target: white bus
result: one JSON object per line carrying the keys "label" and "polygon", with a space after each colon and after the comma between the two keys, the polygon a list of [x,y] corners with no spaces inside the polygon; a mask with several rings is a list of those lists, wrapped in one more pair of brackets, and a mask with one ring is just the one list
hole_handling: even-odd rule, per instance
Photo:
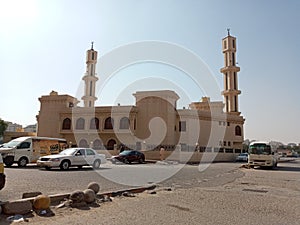
{"label": "white bus", "polygon": [[17,163],[19,167],[25,167],[29,163],[35,163],[39,157],[46,155],[56,154],[68,147],[65,139],[45,137],[26,136],[28,137],[21,137],[14,139],[7,143],[3,144],[0,148],[0,154],[2,155],[4,164],[7,166],[11,166],[13,163]]}
{"label": "white bus", "polygon": [[265,142],[252,142],[249,147],[248,154],[249,152],[248,160],[248,164],[253,168],[256,166],[273,168],[277,167],[279,156],[276,149],[272,149],[271,145],[269,143]]}

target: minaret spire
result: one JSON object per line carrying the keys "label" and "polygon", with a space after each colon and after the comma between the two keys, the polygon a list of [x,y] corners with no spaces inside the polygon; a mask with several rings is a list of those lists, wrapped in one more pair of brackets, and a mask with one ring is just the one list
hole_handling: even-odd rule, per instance
{"label": "minaret spire", "polygon": [[230,35],[230,28],[227,28],[227,33],[229,37]]}
{"label": "minaret spire", "polygon": [[98,79],[96,72],[97,57],[97,53],[98,52],[93,49],[94,42],[91,42],[91,49],[87,50],[86,57],[86,72],[84,75],[83,79],[85,83],[85,87],[84,96],[82,96],[82,100],[84,101],[84,107],[94,107],[96,99],[98,98],[95,96],[96,91],[95,93],[96,82]]}
{"label": "minaret spire", "polygon": [[222,48],[224,56],[224,67],[220,70],[222,74],[223,72],[224,78],[224,90],[222,93],[223,97],[224,95],[226,110],[225,110],[227,113],[239,115],[240,113],[238,107],[238,96],[241,92],[238,88],[238,80],[237,82],[238,74],[236,74],[240,71],[240,67],[236,66],[236,38],[232,36],[230,36],[230,30],[231,29],[227,28],[228,36],[222,39]]}

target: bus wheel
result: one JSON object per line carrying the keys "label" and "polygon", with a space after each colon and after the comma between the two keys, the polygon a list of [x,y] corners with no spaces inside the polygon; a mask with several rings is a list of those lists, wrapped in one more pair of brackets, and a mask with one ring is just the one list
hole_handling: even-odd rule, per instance
{"label": "bus wheel", "polygon": [[21,157],[18,162],[18,166],[21,167],[25,167],[28,163],[28,161],[26,157]]}

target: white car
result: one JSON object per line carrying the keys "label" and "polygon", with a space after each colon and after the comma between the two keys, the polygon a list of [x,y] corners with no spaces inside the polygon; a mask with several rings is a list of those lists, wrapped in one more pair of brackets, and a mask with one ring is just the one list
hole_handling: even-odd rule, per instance
{"label": "white car", "polygon": [[248,153],[241,153],[236,157],[236,161],[239,161],[248,162]]}
{"label": "white car", "polygon": [[37,165],[43,167],[44,167],[48,170],[52,168],[53,167],[60,167],[61,170],[67,170],[72,166],[77,166],[78,168],[82,168],[82,166],[91,166],[95,169],[99,168],[101,164],[106,163],[106,158],[104,154],[99,154],[92,149],[90,148],[70,148],[64,150],[58,154],[49,155],[41,157],[37,160]]}

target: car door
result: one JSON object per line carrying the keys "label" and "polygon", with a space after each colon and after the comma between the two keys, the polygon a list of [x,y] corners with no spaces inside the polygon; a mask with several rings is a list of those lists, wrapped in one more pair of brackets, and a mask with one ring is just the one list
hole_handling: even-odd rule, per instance
{"label": "car door", "polygon": [[86,160],[87,164],[92,165],[93,165],[94,162],[96,158],[96,153],[91,149],[86,149]]}
{"label": "car door", "polygon": [[86,164],[85,159],[85,149],[79,149],[74,153],[73,160],[72,159],[73,163],[71,164],[76,165],[84,165]]}
{"label": "car door", "polygon": [[31,145],[31,140],[29,139],[26,141],[21,142],[16,148],[15,151],[15,161],[17,161],[22,157],[24,156],[28,158],[31,163],[32,156]]}
{"label": "car door", "polygon": [[136,153],[138,152],[133,151],[131,152],[130,152],[128,156],[128,160],[131,161],[131,162],[136,161],[137,154],[136,156]]}

